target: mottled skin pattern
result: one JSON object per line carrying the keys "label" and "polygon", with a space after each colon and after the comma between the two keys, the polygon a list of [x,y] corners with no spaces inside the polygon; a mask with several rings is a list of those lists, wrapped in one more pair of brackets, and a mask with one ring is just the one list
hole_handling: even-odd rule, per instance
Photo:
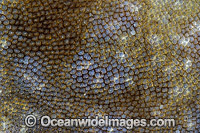
{"label": "mottled skin pattern", "polygon": [[43,115],[47,115],[58,118],[79,118],[96,115],[101,116],[107,115],[117,118],[174,118],[176,121],[176,127],[136,127],[127,131],[141,132],[150,132],[154,131],[163,132],[200,132],[200,27],[200,4],[199,0],[94,0],[25,0],[9,1],[0,0],[0,115],[0,131],[5,132],[26,132],[30,131],[39,132],[64,132],[68,131],[95,132],[108,132],[112,130],[114,132],[127,132],[126,128],[118,127],[109,128],[107,127],[99,128],[95,127],[79,128],[81,127],[60,128],[56,127],[44,128],[38,125],[33,128],[28,129],[24,124],[24,119],[27,114],[33,114],[39,117]]}

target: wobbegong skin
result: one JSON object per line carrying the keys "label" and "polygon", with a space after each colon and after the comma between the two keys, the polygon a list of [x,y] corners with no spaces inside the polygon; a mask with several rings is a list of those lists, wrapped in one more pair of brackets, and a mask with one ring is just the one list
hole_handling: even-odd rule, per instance
{"label": "wobbegong skin", "polygon": [[[0,0],[0,132],[71,132],[75,131],[84,132],[176,132],[200,132],[200,21],[200,0],[164,0]],[[176,120],[176,127],[138,127],[128,130],[124,127],[102,127],[53,127],[45,128],[39,125],[29,129],[24,123],[24,117],[29,114],[33,114],[38,117],[45,115],[51,116],[53,118],[82,118],[90,116],[108,116],[116,118],[143,118],[147,119],[156,118],[172,118]]]}

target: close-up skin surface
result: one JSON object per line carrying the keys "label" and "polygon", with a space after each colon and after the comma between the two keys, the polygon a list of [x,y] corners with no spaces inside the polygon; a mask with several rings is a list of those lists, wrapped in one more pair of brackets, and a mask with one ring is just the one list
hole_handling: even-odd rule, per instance
{"label": "close-up skin surface", "polygon": [[[188,132],[200,133],[200,0],[164,0],[0,0],[0,132],[39,132],[150,132],[172,132],[183,133]],[[164,119],[168,118],[175,119],[176,123],[175,127],[133,127],[131,130],[124,127],[43,127],[38,124],[36,126],[29,128],[25,125],[24,120],[28,114],[33,114],[38,118],[44,115],[48,115],[52,118],[81,118],[98,116],[101,117],[108,116],[111,118],[129,118],[148,119],[157,118]]]}

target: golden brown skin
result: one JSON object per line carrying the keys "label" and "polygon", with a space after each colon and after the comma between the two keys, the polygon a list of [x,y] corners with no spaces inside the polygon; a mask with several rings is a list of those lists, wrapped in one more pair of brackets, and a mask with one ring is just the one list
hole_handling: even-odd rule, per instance
{"label": "golden brown skin", "polygon": [[[47,115],[58,118],[78,118],[97,115],[101,116],[108,115],[113,117],[126,118],[174,118],[176,121],[176,127],[136,127],[128,131],[141,132],[150,132],[154,131],[165,132],[200,132],[200,27],[200,4],[198,0],[110,0],[36,0],[0,1],[0,102],[1,106],[0,111],[0,131],[14,132],[26,132],[30,131],[39,132],[64,132],[69,131],[92,132],[109,132],[110,128],[95,128],[90,127],[82,128],[78,127],[64,128],[53,127],[49,128],[43,128],[38,125],[33,128],[27,128],[24,124],[24,119],[27,114],[33,114],[37,116]],[[115,127],[112,132],[127,132],[126,128]]]}

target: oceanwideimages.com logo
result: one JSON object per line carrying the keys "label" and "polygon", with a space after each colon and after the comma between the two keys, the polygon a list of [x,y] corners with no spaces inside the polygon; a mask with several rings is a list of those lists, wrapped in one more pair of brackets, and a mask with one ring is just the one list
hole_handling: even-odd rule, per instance
{"label": "oceanwideimages.com logo", "polygon": [[[96,117],[92,119],[88,117],[89,118],[81,119],[51,119],[51,117],[47,116],[43,116],[40,118],[40,122],[41,126],[46,127],[51,127],[49,126],[56,127],[97,127],[125,127],[128,129],[132,129],[135,127],[147,127],[151,126],[156,127],[154,126],[162,127],[166,126],[170,127],[174,127],[175,125],[175,120],[173,119],[151,119],[148,124],[146,119],[112,119],[107,116],[104,116],[104,118],[101,118],[97,116]],[[35,116],[33,115],[27,115],[25,119],[25,123],[27,127],[33,127],[37,124],[37,120]]]}

